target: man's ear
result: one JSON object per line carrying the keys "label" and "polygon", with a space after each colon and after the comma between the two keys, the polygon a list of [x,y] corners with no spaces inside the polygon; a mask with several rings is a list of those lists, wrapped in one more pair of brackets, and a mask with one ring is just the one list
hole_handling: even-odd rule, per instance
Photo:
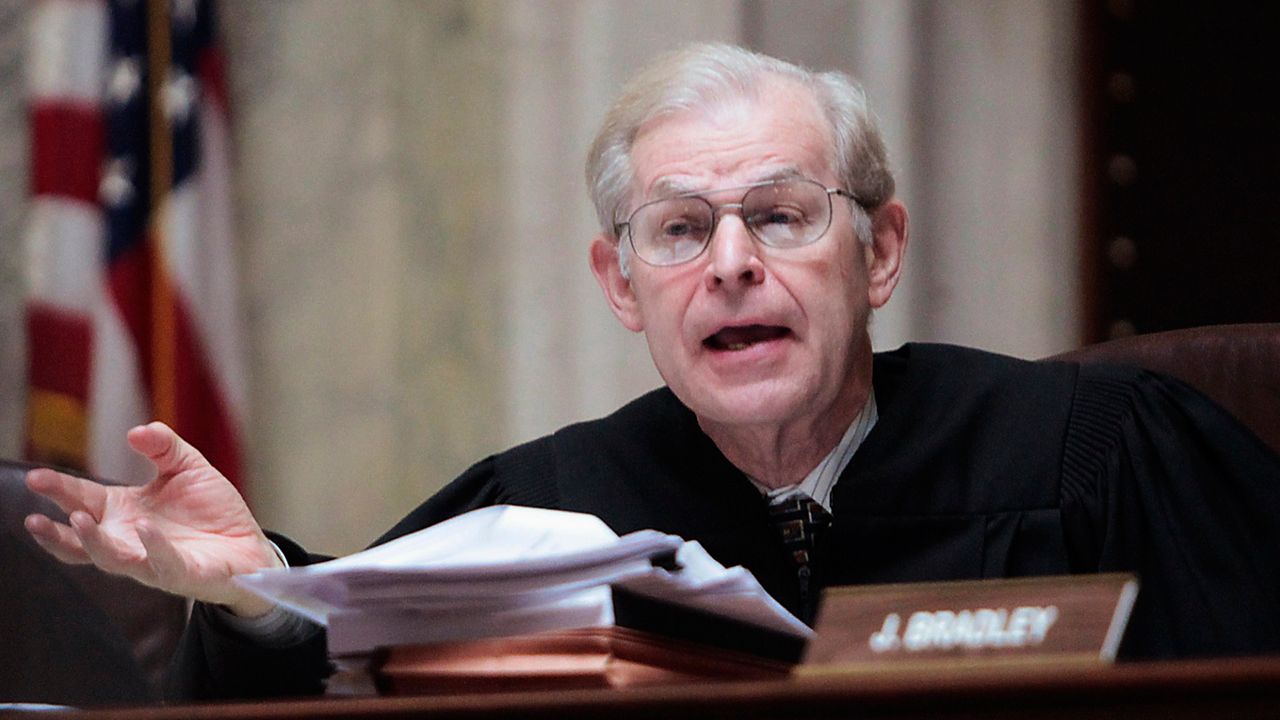
{"label": "man's ear", "polygon": [[904,255],[908,240],[908,216],[904,205],[895,199],[884,204],[872,214],[872,229],[873,241],[865,250],[868,272],[868,292],[870,305],[873,309],[881,307],[888,302],[899,280]]}
{"label": "man's ear", "polygon": [[621,272],[618,243],[602,233],[591,242],[589,258],[592,271],[603,291],[612,311],[626,328],[634,332],[643,331],[643,323],[630,281]]}

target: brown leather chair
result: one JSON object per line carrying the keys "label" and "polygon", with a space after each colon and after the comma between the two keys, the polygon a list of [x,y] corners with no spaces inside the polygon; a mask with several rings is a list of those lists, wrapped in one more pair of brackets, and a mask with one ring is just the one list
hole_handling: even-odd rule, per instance
{"label": "brown leather chair", "polygon": [[186,619],[186,601],[87,566],[65,566],[40,549],[23,528],[23,519],[32,512],[41,512],[55,518],[66,519],[56,506],[26,489],[24,478],[29,464],[0,460],[0,577],[6,586],[0,592],[0,703],[47,703],[84,707],[126,703],[136,704],[159,700],[162,678]]}
{"label": "brown leather chair", "polygon": [[1136,336],[1102,343],[1054,356],[1048,359],[1086,362],[1108,362],[1137,366],[1175,377],[1196,388],[1229,411],[1280,454],[1280,323],[1209,326]]}

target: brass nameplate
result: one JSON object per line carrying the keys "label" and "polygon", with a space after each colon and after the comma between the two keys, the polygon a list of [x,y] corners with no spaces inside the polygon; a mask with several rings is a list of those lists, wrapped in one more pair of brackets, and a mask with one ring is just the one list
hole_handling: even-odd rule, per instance
{"label": "brass nameplate", "polygon": [[1137,592],[1137,581],[1129,574],[1109,574],[974,581],[839,587],[827,588],[801,672],[857,665],[940,660],[978,661],[1039,658],[1047,660],[1109,662],[1113,660]]}

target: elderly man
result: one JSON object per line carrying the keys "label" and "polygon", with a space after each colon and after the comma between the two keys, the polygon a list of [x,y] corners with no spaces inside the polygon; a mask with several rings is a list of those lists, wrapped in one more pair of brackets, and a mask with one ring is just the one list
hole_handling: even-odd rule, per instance
{"label": "elderly man", "polygon": [[[653,527],[699,541],[723,563],[748,567],[779,602],[810,618],[818,589],[828,585],[1123,570],[1140,573],[1144,585],[1125,649],[1133,657],[1280,649],[1279,460],[1223,412],[1179,383],[1131,369],[1025,362],[955,347],[916,345],[873,357],[867,331],[869,314],[889,300],[899,276],[909,226],[863,93],[842,74],[818,74],[734,47],[705,44],[664,57],[632,81],[609,113],[589,155],[588,177],[603,231],[590,245],[590,264],[616,317],[629,329],[643,334],[666,385],[600,420],[578,424],[480,462],[390,530],[383,541],[481,506],[508,503],[593,512],[620,533]],[[87,562],[199,600],[183,646],[180,689],[199,696],[315,693],[326,670],[322,632],[236,588],[231,576],[280,564],[280,558],[230,485],[191,448],[160,424],[132,430],[128,441],[155,463],[160,476],[139,489],[105,489],[48,471],[33,471],[28,483],[70,511],[69,527],[34,515],[26,526],[46,549],[68,562]],[[786,548],[770,517],[796,512],[818,523],[815,547]],[[305,551],[278,537],[280,551],[292,565],[311,561]]]}

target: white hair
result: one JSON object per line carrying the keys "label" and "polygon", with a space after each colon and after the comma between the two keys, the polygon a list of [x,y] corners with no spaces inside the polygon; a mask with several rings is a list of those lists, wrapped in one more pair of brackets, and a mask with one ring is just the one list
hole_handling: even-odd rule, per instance
{"label": "white hair", "polygon": [[[871,243],[871,221],[864,209],[874,209],[893,197],[894,180],[888,166],[884,144],[862,88],[849,76],[839,72],[818,73],[789,62],[727,44],[694,44],[658,57],[627,84],[608,113],[588,152],[585,177],[602,231],[616,239],[616,227],[625,216],[622,211],[630,199],[635,177],[629,154],[641,128],[655,119],[680,112],[710,108],[740,99],[759,99],[767,81],[779,77],[793,80],[811,92],[830,125],[833,141],[831,166],[845,189],[858,198],[851,204],[857,238]],[[630,249],[619,247],[623,272],[626,276]]]}

